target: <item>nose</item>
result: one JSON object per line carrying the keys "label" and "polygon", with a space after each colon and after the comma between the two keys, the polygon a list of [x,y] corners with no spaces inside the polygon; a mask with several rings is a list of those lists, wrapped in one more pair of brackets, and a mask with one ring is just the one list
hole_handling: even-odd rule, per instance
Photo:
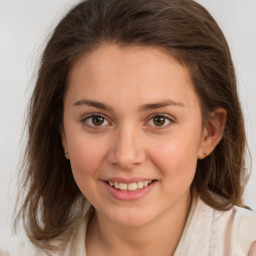
{"label": "nose", "polygon": [[108,159],[110,163],[122,169],[127,170],[139,165],[145,161],[146,155],[145,149],[142,147],[144,146],[141,137],[141,135],[138,128],[128,127],[120,128],[115,131],[109,152],[108,153]]}

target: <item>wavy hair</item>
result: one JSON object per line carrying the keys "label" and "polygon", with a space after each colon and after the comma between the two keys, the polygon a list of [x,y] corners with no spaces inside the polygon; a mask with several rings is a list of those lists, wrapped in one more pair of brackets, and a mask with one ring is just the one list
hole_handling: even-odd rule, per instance
{"label": "wavy hair", "polygon": [[[66,235],[81,219],[86,200],[78,188],[73,177],[69,161],[65,160],[59,131],[62,123],[63,113],[63,98],[67,89],[70,70],[78,58],[83,54],[94,50],[105,44],[115,44],[121,47],[138,46],[151,46],[161,48],[189,69],[195,90],[200,100],[203,119],[209,118],[209,113],[219,106],[223,108],[228,112],[223,138],[212,153],[203,160],[198,160],[196,173],[192,184],[204,202],[216,209],[226,210],[232,205],[243,206],[242,196],[248,176],[245,167],[245,150],[246,142],[243,117],[238,97],[235,74],[229,48],[223,33],[211,15],[199,4],[191,0],[87,0],[81,2],[67,13],[54,30],[43,53],[37,79],[29,105],[28,118],[28,139],[23,168],[21,172],[23,178],[22,189],[24,198],[16,220],[22,219],[28,236],[37,247],[50,249],[50,240]],[[212,196],[213,193],[223,197],[224,201],[220,202]]]}

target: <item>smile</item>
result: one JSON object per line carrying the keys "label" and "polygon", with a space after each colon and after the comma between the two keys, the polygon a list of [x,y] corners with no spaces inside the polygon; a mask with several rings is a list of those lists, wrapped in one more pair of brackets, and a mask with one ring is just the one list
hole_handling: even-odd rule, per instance
{"label": "smile", "polygon": [[154,181],[150,180],[148,181],[141,181],[129,183],[121,183],[117,182],[107,181],[110,186],[115,188],[116,189],[123,191],[134,191],[142,189],[146,187]]}
{"label": "smile", "polygon": [[123,201],[132,201],[137,200],[144,197],[145,196],[153,189],[158,182],[158,180],[154,179],[135,178],[129,179],[125,179],[118,177],[120,178],[114,178],[103,180],[102,180],[108,193],[116,199]]}

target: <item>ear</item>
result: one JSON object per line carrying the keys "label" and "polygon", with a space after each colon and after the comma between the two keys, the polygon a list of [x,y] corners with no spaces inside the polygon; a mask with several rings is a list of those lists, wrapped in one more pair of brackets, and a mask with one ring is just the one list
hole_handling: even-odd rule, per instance
{"label": "ear", "polygon": [[223,136],[223,133],[225,126],[227,115],[227,111],[223,108],[217,108],[210,114],[210,118],[205,122],[203,129],[201,141],[198,152],[198,159],[202,159],[206,157],[208,155],[212,153],[215,148],[221,140]]}
{"label": "ear", "polygon": [[61,139],[63,149],[65,157],[68,159],[70,159],[69,156],[69,150],[67,141],[65,132],[63,124],[61,124],[59,128]]}

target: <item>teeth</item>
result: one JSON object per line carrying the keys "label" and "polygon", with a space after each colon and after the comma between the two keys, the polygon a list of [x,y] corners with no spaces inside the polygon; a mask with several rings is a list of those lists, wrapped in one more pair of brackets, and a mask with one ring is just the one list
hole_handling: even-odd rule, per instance
{"label": "teeth", "polygon": [[128,190],[135,191],[133,190],[137,190],[138,186],[137,188],[137,183],[135,182],[133,183],[128,184]]}
{"label": "teeth", "polygon": [[140,189],[144,188],[142,187],[146,187],[151,183],[153,182],[151,181],[142,181],[130,183],[128,184],[124,183],[114,182],[108,181],[109,185],[113,187],[115,187],[115,189],[119,189],[123,191],[134,191]]}
{"label": "teeth", "polygon": [[144,187],[148,186],[149,182],[147,181],[143,181],[143,185]]}
{"label": "teeth", "polygon": [[137,187],[140,189],[143,188],[143,181],[141,181],[137,183]]}
{"label": "teeth", "polygon": [[119,189],[122,190],[127,190],[128,185],[123,183],[120,183],[119,185]]}
{"label": "teeth", "polygon": [[119,187],[119,183],[118,182],[114,182],[114,186],[117,190]]}

